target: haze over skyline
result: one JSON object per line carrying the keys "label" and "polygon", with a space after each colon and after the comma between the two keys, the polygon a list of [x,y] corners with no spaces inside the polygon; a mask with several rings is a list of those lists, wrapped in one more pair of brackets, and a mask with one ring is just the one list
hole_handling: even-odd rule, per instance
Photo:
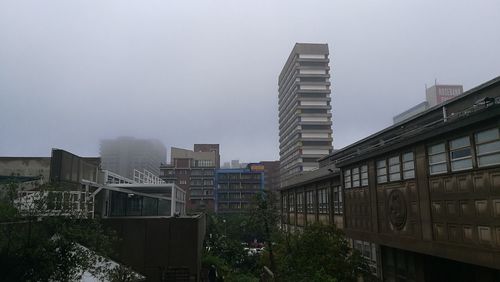
{"label": "haze over skyline", "polygon": [[348,1],[273,1],[149,1],[145,2],[113,1],[5,1],[0,3],[0,156],[48,156],[52,147],[64,149],[83,156],[98,156],[100,139],[128,136],[159,139],[168,147],[172,146],[191,149],[194,143],[220,143],[222,162],[237,158],[243,162],[278,159],[278,76],[295,42],[328,43],[330,47],[334,148],[341,148],[391,125],[393,116],[425,100],[425,83],[462,84],[466,90],[500,75],[500,1]]}

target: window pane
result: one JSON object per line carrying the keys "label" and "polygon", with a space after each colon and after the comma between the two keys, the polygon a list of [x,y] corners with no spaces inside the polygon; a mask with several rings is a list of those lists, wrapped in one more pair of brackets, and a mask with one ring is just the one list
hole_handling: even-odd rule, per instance
{"label": "window pane", "polygon": [[495,152],[500,151],[500,141],[495,141],[495,142],[479,145],[477,146],[477,150],[479,155],[487,153]]}
{"label": "window pane", "polygon": [[493,129],[477,133],[476,136],[476,141],[477,143],[481,143],[490,141],[495,140],[500,138],[498,128],[494,128],[496,129]]}
{"label": "window pane", "polygon": [[381,168],[377,170],[377,174],[380,175],[384,175],[388,172],[386,172],[386,168]]}
{"label": "window pane", "polygon": [[405,161],[409,161],[413,160],[413,152],[410,152],[403,154],[402,158],[404,162]]}
{"label": "window pane", "polygon": [[445,162],[446,160],[446,155],[444,154],[439,154],[437,155],[429,156],[429,163],[432,164],[436,163]]}
{"label": "window pane", "polygon": [[463,148],[465,149],[460,149],[450,152],[451,161],[452,160],[460,158],[469,157],[471,156],[471,149],[469,148]]}
{"label": "window pane", "polygon": [[478,158],[478,162],[480,167],[485,166],[497,164],[500,164],[500,154],[491,154],[493,155],[488,155],[482,156]]}
{"label": "window pane", "polygon": [[400,173],[393,173],[395,174],[390,174],[390,181],[397,181],[401,179]]}
{"label": "window pane", "polygon": [[391,173],[395,173],[400,171],[400,167],[398,163],[397,165],[391,165],[389,168],[389,172]]}
{"label": "window pane", "polygon": [[412,160],[411,162],[407,162],[403,163],[403,170],[409,170],[414,169],[414,163]]}
{"label": "window pane", "polygon": [[367,172],[367,165],[363,165],[361,168],[361,172]]}
{"label": "window pane", "polygon": [[385,164],[385,160],[379,160],[381,161],[377,161],[377,168],[382,168],[386,166]]}
{"label": "window pane", "polygon": [[406,179],[411,179],[415,177],[415,174],[413,170],[409,170],[411,171],[404,171],[403,174],[403,178]]}
{"label": "window pane", "polygon": [[442,163],[442,164],[431,165],[430,168],[430,173],[433,174],[444,172],[448,171],[447,170],[447,167],[446,163]]}
{"label": "window pane", "polygon": [[468,159],[465,159],[451,162],[451,167],[452,171],[467,169],[472,168],[472,161],[469,157]]}
{"label": "window pane", "polygon": [[383,175],[385,176],[378,176],[377,178],[377,182],[379,183],[383,183],[387,182],[387,176]]}
{"label": "window pane", "polygon": [[470,146],[470,141],[468,136],[460,138],[450,141],[450,149],[454,149],[463,147]]}
{"label": "window pane", "polygon": [[429,154],[433,154],[440,153],[445,151],[445,147],[444,143],[440,143],[442,144],[439,144],[429,147]]}
{"label": "window pane", "polygon": [[397,156],[395,157],[393,157],[389,158],[389,165],[398,164],[399,164],[399,157]]}

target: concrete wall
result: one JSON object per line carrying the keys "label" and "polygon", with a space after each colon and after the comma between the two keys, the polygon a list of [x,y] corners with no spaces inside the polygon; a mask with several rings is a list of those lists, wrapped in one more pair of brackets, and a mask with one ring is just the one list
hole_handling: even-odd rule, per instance
{"label": "concrete wall", "polygon": [[40,184],[46,183],[49,181],[50,171],[50,157],[0,157],[0,176],[27,176],[34,177],[41,176],[41,180],[25,183],[21,186],[25,189],[34,188]]}

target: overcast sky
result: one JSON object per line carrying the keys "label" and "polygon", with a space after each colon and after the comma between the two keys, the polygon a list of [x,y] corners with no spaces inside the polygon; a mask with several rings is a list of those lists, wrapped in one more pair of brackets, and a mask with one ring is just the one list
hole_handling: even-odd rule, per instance
{"label": "overcast sky", "polygon": [[441,83],[462,84],[466,90],[500,75],[500,1],[268,1],[88,1],[46,1],[0,0],[0,156],[48,156],[52,147],[65,149],[82,156],[98,156],[100,139],[126,135],[141,138],[157,138],[167,146],[191,148],[193,143],[220,143],[223,161],[234,159],[253,161],[278,159],[277,79],[280,71],[296,41],[328,43],[330,48],[334,142],[334,148],[340,148],[392,124],[392,117],[425,99],[425,84]]}

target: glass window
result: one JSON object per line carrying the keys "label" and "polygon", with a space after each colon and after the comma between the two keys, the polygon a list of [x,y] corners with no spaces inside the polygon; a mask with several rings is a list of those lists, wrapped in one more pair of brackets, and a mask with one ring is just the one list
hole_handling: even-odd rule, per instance
{"label": "glass window", "polygon": [[401,180],[400,165],[400,161],[399,156],[400,155],[389,158],[389,180],[392,181],[396,181]]}
{"label": "glass window", "polygon": [[479,167],[481,167],[500,164],[500,139],[499,128],[494,128],[496,129],[492,129],[476,133],[475,136],[476,144],[477,162]]}
{"label": "glass window", "polygon": [[344,186],[346,189],[351,188],[351,170],[349,169],[345,170],[344,171]]}
{"label": "glass window", "polygon": [[201,176],[202,174],[202,170],[196,169],[197,170],[193,169],[191,172],[191,175],[194,176]]}
{"label": "glass window", "polygon": [[333,188],[334,196],[333,194],[334,209],[334,213],[337,214],[342,214],[343,209],[342,200],[341,187],[339,186]]}
{"label": "glass window", "polygon": [[314,212],[314,191],[308,191],[306,194],[307,214],[313,214]]}
{"label": "glass window", "polygon": [[451,171],[457,171],[472,168],[472,157],[469,137],[465,136],[457,139],[451,140],[449,144],[450,146],[450,155]]}
{"label": "glass window", "polygon": [[288,207],[287,202],[288,195],[287,194],[283,194],[282,199],[282,207],[283,213],[286,212]]}
{"label": "glass window", "polygon": [[328,202],[329,204],[328,197],[328,193],[327,189],[320,189],[318,192],[319,211],[320,214],[327,214],[328,212]]}
{"label": "glass window", "polygon": [[359,187],[360,185],[360,172],[358,167],[352,169],[352,187]]}
{"label": "glass window", "polygon": [[383,160],[381,160],[377,161],[377,183],[386,183],[387,181],[387,170],[386,163],[385,159]]}
{"label": "glass window", "polygon": [[289,212],[294,212],[295,210],[295,194],[292,192],[289,197]]}
{"label": "glass window", "polygon": [[368,184],[368,176],[367,165],[363,165],[362,167],[361,165],[361,186],[367,186]]}
{"label": "glass window", "polygon": [[445,143],[441,143],[431,146],[428,147],[429,169],[431,171],[429,171],[431,175],[436,174],[447,172],[447,167],[445,151]]}
{"label": "glass window", "polygon": [[414,156],[413,152],[407,152],[402,155],[403,167],[403,179],[411,179],[415,178],[415,173],[414,166],[415,168],[414,161]]}
{"label": "glass window", "polygon": [[297,212],[299,213],[303,213],[304,209],[303,204],[304,204],[303,197],[303,193],[297,193]]}

